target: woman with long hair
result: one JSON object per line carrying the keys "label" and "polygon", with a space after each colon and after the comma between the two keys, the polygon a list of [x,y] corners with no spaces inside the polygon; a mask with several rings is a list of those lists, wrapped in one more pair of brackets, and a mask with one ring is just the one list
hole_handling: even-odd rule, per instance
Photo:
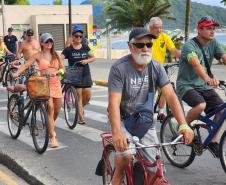
{"label": "woman with long hair", "polygon": [[17,77],[30,66],[36,62],[37,61],[39,68],[40,74],[43,75],[48,75],[50,78],[49,82],[50,86],[50,97],[47,103],[48,119],[48,125],[50,137],[50,147],[54,148],[59,146],[58,142],[56,138],[56,135],[54,127],[54,123],[61,109],[62,100],[62,96],[61,83],[58,75],[64,72],[64,66],[62,61],[54,49],[54,40],[51,34],[49,33],[43,33],[40,37],[40,39],[41,51],[36,54],[35,54],[23,65],[19,68],[17,72],[13,73],[13,77],[15,78]]}
{"label": "woman with long hair", "polygon": [[75,28],[72,32],[72,44],[64,49],[61,55],[62,60],[63,59],[68,59],[68,69],[65,77],[70,80],[73,85],[76,89],[78,96],[78,100],[79,120],[79,124],[85,124],[84,115],[84,106],[90,101],[92,94],[91,89],[92,85],[92,81],[90,72],[89,63],[93,62],[95,59],[94,55],[92,51],[89,47],[90,46],[82,44],[83,35],[83,31],[79,28]]}

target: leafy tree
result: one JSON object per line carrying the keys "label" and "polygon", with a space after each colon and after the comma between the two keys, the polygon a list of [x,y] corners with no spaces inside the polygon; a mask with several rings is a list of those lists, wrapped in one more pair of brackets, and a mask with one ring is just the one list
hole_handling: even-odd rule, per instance
{"label": "leafy tree", "polygon": [[55,5],[62,5],[62,0],[54,0],[53,3]]}
{"label": "leafy tree", "polygon": [[109,1],[105,2],[104,9],[106,13],[109,17],[111,20],[110,24],[112,25],[112,28],[125,29],[133,27],[141,26],[145,26],[145,24],[149,21],[151,17],[158,16],[164,18],[173,19],[173,18],[170,14],[170,9],[169,9],[171,5],[169,0],[107,0]]}
{"label": "leafy tree", "polygon": [[225,6],[226,4],[226,0],[221,0],[221,4],[222,2]]}
{"label": "leafy tree", "polygon": [[[7,5],[28,5],[29,4],[29,0],[4,0],[4,3]],[[0,3],[2,3],[2,0],[0,0]]]}

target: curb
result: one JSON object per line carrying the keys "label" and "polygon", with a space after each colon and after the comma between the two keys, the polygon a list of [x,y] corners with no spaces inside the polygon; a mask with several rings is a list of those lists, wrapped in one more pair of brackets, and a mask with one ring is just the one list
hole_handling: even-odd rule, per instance
{"label": "curb", "polygon": [[108,81],[106,80],[93,80],[93,84],[94,83],[97,85],[107,87],[108,85]]}
{"label": "curb", "polygon": [[44,185],[43,183],[39,181],[36,177],[33,176],[21,166],[13,159],[6,154],[2,153],[2,151],[0,151],[0,164],[4,165],[5,166],[15,173],[17,175],[20,177],[29,184],[36,185]]}

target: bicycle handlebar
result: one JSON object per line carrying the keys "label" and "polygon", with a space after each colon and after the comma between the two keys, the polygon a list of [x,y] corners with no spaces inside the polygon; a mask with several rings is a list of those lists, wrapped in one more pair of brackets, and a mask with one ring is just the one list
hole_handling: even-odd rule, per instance
{"label": "bicycle handlebar", "polygon": [[179,64],[180,63],[171,63],[167,64],[163,66],[167,74],[168,74],[168,69],[170,69],[172,67],[177,66],[178,68]]}
{"label": "bicycle handlebar", "polygon": [[180,144],[184,144],[184,142],[178,142],[182,139],[183,135],[179,135],[179,136],[172,141],[173,142],[167,143],[152,144],[150,145],[143,145],[143,144],[139,142],[139,138],[135,136],[133,137],[131,142],[135,144],[137,146],[134,148],[128,148],[131,149],[148,148],[152,148],[150,147],[161,148],[163,146],[175,145]]}

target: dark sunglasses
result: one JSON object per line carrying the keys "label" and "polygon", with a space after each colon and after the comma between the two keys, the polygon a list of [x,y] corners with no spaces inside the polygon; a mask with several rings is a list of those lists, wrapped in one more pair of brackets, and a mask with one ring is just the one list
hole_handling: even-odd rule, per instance
{"label": "dark sunglasses", "polygon": [[73,35],[73,37],[78,38],[83,38],[83,36],[81,35]]}
{"label": "dark sunglasses", "polygon": [[147,42],[149,43],[132,43],[135,47],[140,49],[144,48],[145,45],[147,48],[151,48],[153,45],[153,43],[152,42]]}
{"label": "dark sunglasses", "polygon": [[198,24],[202,23],[204,21],[211,22],[215,22],[215,20],[210,16],[205,16],[207,17],[203,17],[199,20]]}
{"label": "dark sunglasses", "polygon": [[53,43],[53,40],[52,39],[48,39],[45,43]]}

